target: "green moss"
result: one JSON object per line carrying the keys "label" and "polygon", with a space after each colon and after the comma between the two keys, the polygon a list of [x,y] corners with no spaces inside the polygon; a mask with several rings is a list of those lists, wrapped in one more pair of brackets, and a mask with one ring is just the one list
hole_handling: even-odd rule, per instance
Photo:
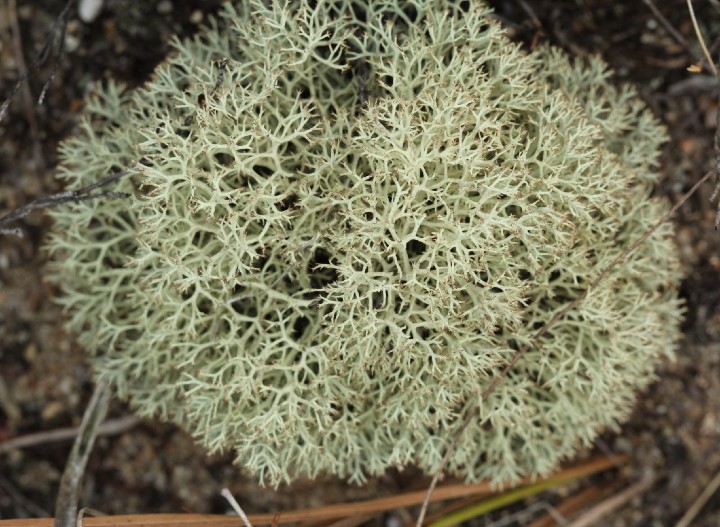
{"label": "green moss", "polygon": [[[462,11],[451,1],[351,1],[291,2],[285,7],[256,0],[241,8],[229,4],[220,22],[191,42],[174,42],[175,53],[145,86],[130,93],[111,83],[90,101],[80,131],[62,146],[61,174],[71,187],[86,185],[119,168],[138,171],[118,188],[136,196],[132,201],[81,203],[54,212],[52,278],[63,286],[70,327],[93,355],[94,369],[143,415],[157,415],[180,424],[211,450],[235,449],[238,461],[264,481],[275,483],[306,474],[331,473],[356,481],[411,462],[430,472],[437,468],[462,411],[480,404],[479,419],[468,426],[447,470],[470,480],[490,478],[497,482],[550,471],[563,458],[629,413],[635,392],[649,382],[659,356],[671,354],[678,333],[677,264],[669,226],[662,227],[529,352],[485,403],[478,396],[538,327],[578,296],[609,262],[664,213],[666,204],[649,196],[663,131],[628,87],[614,88],[600,59],[574,64],[549,47],[529,54],[510,42],[479,1]],[[219,85],[219,60],[228,60]]]}

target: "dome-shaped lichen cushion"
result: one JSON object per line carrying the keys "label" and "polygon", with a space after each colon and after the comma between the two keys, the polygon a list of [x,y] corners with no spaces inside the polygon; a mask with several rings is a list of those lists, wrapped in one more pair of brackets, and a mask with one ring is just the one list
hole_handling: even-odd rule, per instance
{"label": "dome-shaped lichen cushion", "polygon": [[346,0],[271,2],[255,1],[229,4],[220,20],[191,42],[174,42],[175,52],[146,85],[129,92],[111,83],[90,100],[78,133],[62,145],[60,173],[74,189],[119,170],[134,170],[116,189],[132,193],[133,199],[76,204],[54,212],[51,277],[63,286],[70,327],[92,353],[93,368],[141,413],[176,421],[211,450],[235,449],[238,461],[261,479],[272,483],[325,472],[354,480],[412,463],[429,472],[436,469],[464,413],[480,405],[446,469],[470,480],[490,478],[497,482],[545,472],[629,412],[635,392],[647,384],[659,357],[671,353],[678,332],[677,267],[670,227],[661,228],[527,352],[485,402],[479,397],[513,356],[547,320],[580,295],[603,268],[659,218],[667,205],[649,196],[663,131],[628,88],[614,88],[600,60],[575,65],[551,48],[528,53],[511,43],[480,2]]}

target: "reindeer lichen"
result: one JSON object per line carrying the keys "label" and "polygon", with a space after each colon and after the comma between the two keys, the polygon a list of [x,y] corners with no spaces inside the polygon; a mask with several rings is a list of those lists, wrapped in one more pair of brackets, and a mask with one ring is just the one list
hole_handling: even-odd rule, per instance
{"label": "reindeer lichen", "polygon": [[271,484],[328,472],[354,481],[411,463],[429,472],[436,469],[463,413],[480,405],[479,416],[464,432],[446,470],[470,480],[490,478],[498,483],[545,472],[628,414],[636,392],[650,381],[659,357],[671,354],[681,312],[676,296],[679,273],[669,225],[662,227],[529,350],[485,402],[479,397],[517,350],[550,318],[580,295],[607,264],[661,217],[668,206],[649,196],[664,132],[629,87],[614,87],[601,60],[573,62],[551,47],[528,53],[509,40],[483,3],[446,0],[332,0],[280,2],[230,2],[218,22],[192,41],[175,41],[175,52],[143,87],[130,91],[111,83],[90,100],[78,133],[62,145],[60,173],[71,188],[89,184],[116,170],[134,170],[117,188],[135,199],[76,204],[54,212],[52,277],[63,286],[70,327],[91,353],[94,370],[140,413],[178,422],[211,451],[235,449],[238,463]]}

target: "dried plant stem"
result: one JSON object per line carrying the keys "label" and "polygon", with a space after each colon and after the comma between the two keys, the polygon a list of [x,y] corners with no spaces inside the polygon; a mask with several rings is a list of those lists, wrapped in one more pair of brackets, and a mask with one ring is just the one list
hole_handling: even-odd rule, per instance
{"label": "dried plant stem", "polygon": [[[591,283],[584,292],[558,312],[533,335],[530,340],[530,344],[538,344],[540,338],[553,326],[581,303],[610,273],[613,269],[659,228],[663,224],[693,195],[697,192],[698,188],[713,175],[715,171],[710,171],[703,176],[667,213],[640,237],[609,263]],[[432,494],[444,470],[462,435],[472,421],[477,417],[478,408],[476,405],[468,414],[454,434],[451,442],[442,460],[431,481],[416,524],[417,527],[422,526]],[[525,345],[516,351],[512,358],[500,373],[481,394],[480,398],[483,403],[505,379],[510,371],[531,347],[531,345]]]}
{"label": "dried plant stem", "polygon": [[607,499],[590,509],[579,518],[567,525],[567,527],[590,527],[594,525],[601,525],[598,522],[614,511],[620,508],[633,498],[644,493],[651,488],[657,479],[653,474],[644,478],[639,482],[629,487],[623,491]]}
{"label": "dried plant stem", "polygon": [[681,518],[675,525],[675,527],[689,527],[704,506],[708,501],[717,491],[720,486],[720,472],[718,472]]}
{"label": "dried plant stem", "polygon": [[[69,427],[29,434],[13,438],[0,442],[0,453],[12,450],[65,441],[74,439],[80,431],[80,427]],[[107,420],[98,427],[97,436],[108,435],[115,435],[120,434],[132,428],[140,423],[141,419],[135,416],[127,416],[119,418]]]}
{"label": "dried plant stem", "polygon": [[26,118],[33,144],[33,155],[35,163],[34,169],[38,174],[45,170],[45,163],[42,152],[39,128],[35,111],[33,97],[30,88],[28,78],[28,70],[23,51],[21,33],[17,15],[17,9],[16,0],[8,0],[7,6],[8,18],[10,22],[12,33],[14,50],[21,81],[21,89]]}
{"label": "dried plant stem", "polygon": [[83,417],[79,432],[69,457],[62,477],[55,505],[55,527],[75,527],[77,518],[77,510],[80,486],[88,459],[96,438],[98,429],[106,414],[110,398],[110,390],[106,382],[100,381],[97,385]]}
{"label": "dried plant stem", "polygon": [[544,491],[572,481],[572,479],[556,479],[550,478],[522,487],[517,488],[483,500],[470,506],[454,512],[430,524],[430,527],[453,527],[467,521],[478,518],[502,507],[508,506],[519,501],[536,495]]}
{"label": "dried plant stem", "polygon": [[[302,522],[317,522],[358,516],[362,514],[377,514],[388,511],[419,505],[425,497],[425,491],[415,491],[402,494],[369,500],[335,504],[303,510],[294,510],[271,513],[248,515],[248,520],[254,527],[269,526]],[[85,518],[84,523],[85,527],[164,527],[181,525],[183,527],[245,527],[241,519],[233,516],[186,514],[146,514],[141,515],[106,516],[97,518]],[[587,461],[570,466],[553,474],[549,478],[576,479],[616,468],[615,462],[599,456]],[[490,492],[493,488],[488,481],[474,484],[447,484],[440,487],[433,496],[433,501],[456,499]],[[52,527],[52,518],[40,518],[31,520],[0,520],[0,527]],[[517,485],[529,484],[534,481],[530,478],[523,478]],[[627,463],[627,456],[619,456],[620,462]]]}
{"label": "dried plant stem", "polygon": [[718,72],[716,67],[713,61],[706,45],[698,23],[695,14],[693,5],[691,0],[687,0],[687,3],[690,15],[696,35],[700,44],[708,64],[714,76],[718,78]]}
{"label": "dried plant stem", "polygon": [[241,518],[245,526],[246,527],[252,527],[252,525],[244,511],[234,497],[231,492],[226,488],[222,488],[221,494],[229,503],[238,516]]}
{"label": "dried plant stem", "polygon": [[[55,76],[64,47],[65,33],[67,25],[67,21],[70,9],[76,0],[68,0],[63,9],[53,24],[42,48],[28,68],[20,68],[25,70],[19,77],[10,93],[0,105],[0,124],[6,115],[13,97],[20,89],[26,81],[33,70],[45,62],[53,49],[56,39],[58,42],[57,50],[53,57],[52,70],[44,85],[38,98],[38,104],[42,105],[48,88]],[[7,7],[14,8],[14,5]]]}
{"label": "dried plant stem", "polygon": [[592,486],[570,496],[557,506],[552,508],[547,514],[529,524],[528,527],[551,527],[555,525],[565,525],[561,521],[570,515],[584,508],[598,499],[603,493],[604,489],[596,486]]}
{"label": "dried plant stem", "polygon": [[[314,527],[321,527],[321,525],[325,527],[358,527],[372,520],[376,515],[372,513],[367,513],[341,519],[330,524],[316,524]],[[314,526],[305,526],[308,527],[312,527]]]}
{"label": "dried plant stem", "polygon": [[22,231],[16,228],[3,228],[4,225],[22,218],[26,216],[34,210],[54,207],[65,203],[104,198],[108,199],[129,198],[130,194],[119,192],[110,191],[102,192],[91,192],[97,189],[106,186],[131,173],[135,173],[135,170],[124,170],[110,175],[91,185],[75,190],[67,191],[44,197],[37,199],[26,205],[12,211],[4,216],[0,217],[0,234],[10,234],[22,236]]}
{"label": "dried plant stem", "polygon": [[[695,51],[691,47],[686,39],[681,35],[656,6],[653,0],[643,0],[645,4],[649,7],[658,21],[669,34],[692,55],[696,55]],[[699,59],[704,62],[704,59],[695,56],[696,60]]]}

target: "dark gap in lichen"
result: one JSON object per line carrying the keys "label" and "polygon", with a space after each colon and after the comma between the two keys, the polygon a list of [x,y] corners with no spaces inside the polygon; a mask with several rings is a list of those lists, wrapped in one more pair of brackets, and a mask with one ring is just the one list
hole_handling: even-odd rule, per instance
{"label": "dark gap in lichen", "polygon": [[283,199],[279,201],[278,210],[282,211],[286,211],[294,208],[294,207],[299,201],[299,197],[294,192]]}
{"label": "dark gap in lichen", "polygon": [[213,158],[216,164],[226,167],[231,167],[234,163],[235,157],[225,152],[220,152],[213,155]]}
{"label": "dark gap in lichen", "polygon": [[322,289],[336,282],[339,278],[337,270],[326,266],[336,265],[333,256],[325,249],[320,247],[315,249],[312,256],[308,262],[307,271],[311,278],[311,287],[318,289]]}
{"label": "dark gap in lichen", "polygon": [[417,239],[413,239],[405,243],[405,249],[408,257],[412,258],[416,258],[422,255],[426,252],[427,248],[425,243]]}
{"label": "dark gap in lichen", "polygon": [[309,325],[310,321],[307,317],[303,316],[298,316],[293,322],[292,327],[291,338],[296,341],[299,341],[302,337],[305,331]]}
{"label": "dark gap in lichen", "polygon": [[252,168],[254,173],[262,178],[266,179],[271,177],[275,172],[274,170],[264,165],[259,164],[255,164]]}

